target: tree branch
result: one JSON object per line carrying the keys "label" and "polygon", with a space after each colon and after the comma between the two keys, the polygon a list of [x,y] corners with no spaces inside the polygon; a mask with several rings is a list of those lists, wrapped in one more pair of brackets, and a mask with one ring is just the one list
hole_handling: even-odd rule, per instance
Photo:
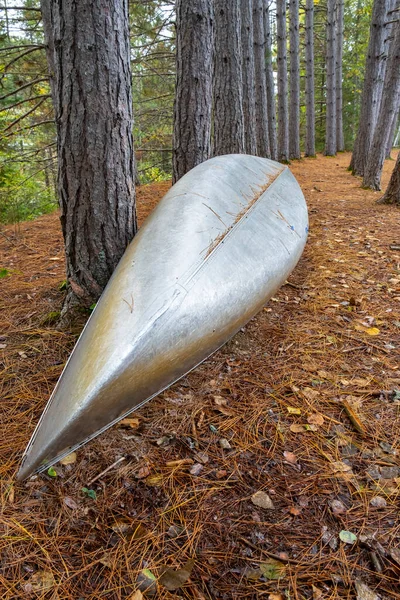
{"label": "tree branch", "polygon": [[45,100],[45,98],[40,101],[31,109],[12,122],[11,124],[4,129],[2,133],[3,133],[9,130],[15,125],[28,116],[34,112]]}
{"label": "tree branch", "polygon": [[20,59],[29,54],[39,49],[42,49],[46,46],[38,46],[36,47],[30,48],[27,50],[23,52],[13,59],[7,64],[4,66],[3,73],[5,73],[9,67]]}
{"label": "tree branch", "polygon": [[45,94],[47,95],[40,94],[17,102],[13,104],[7,106],[1,110],[0,109],[0,113],[5,112],[18,106],[24,103],[35,100],[43,98],[44,100],[52,96],[49,94]]}
{"label": "tree branch", "polygon": [[43,81],[49,81],[48,77],[44,78],[39,78],[30,82],[29,82],[10,92],[0,97],[0,101],[3,100],[8,97],[15,94],[24,89],[25,89],[30,86]]}
{"label": "tree branch", "polygon": [[7,138],[29,129],[32,129],[45,124],[53,124],[55,123],[54,119],[50,119],[52,120],[44,120],[40,122],[24,127],[3,136],[1,137],[6,138]]}

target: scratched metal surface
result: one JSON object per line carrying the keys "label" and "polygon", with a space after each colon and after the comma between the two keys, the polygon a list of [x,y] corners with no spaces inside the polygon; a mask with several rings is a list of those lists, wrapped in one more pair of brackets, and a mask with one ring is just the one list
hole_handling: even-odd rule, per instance
{"label": "scratched metal surface", "polygon": [[27,448],[19,474],[20,479],[57,461],[62,456],[91,439],[191,370],[222,345],[260,309],[286,279],[300,258],[307,238],[308,220],[305,200],[298,184],[288,168],[271,160],[245,155],[230,155],[214,158],[196,167],[171,188],[145,223],[126,251],[73,351]]}

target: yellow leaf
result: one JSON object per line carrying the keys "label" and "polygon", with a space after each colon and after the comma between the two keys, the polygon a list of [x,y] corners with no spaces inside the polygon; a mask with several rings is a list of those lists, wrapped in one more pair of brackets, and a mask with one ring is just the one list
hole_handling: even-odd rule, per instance
{"label": "yellow leaf", "polygon": [[370,327],[370,328],[365,329],[365,333],[371,336],[374,336],[379,335],[380,331],[378,328],[374,327]]}
{"label": "yellow leaf", "polygon": [[288,406],[287,405],[287,410],[289,414],[300,415],[301,415],[301,409],[299,408]]}
{"label": "yellow leaf", "polygon": [[77,456],[76,452],[73,452],[71,453],[60,460],[60,464],[65,465],[67,465],[72,464],[76,462]]}
{"label": "yellow leaf", "polygon": [[308,416],[307,420],[309,424],[318,425],[322,425],[324,422],[324,418],[322,414],[318,413],[312,413],[312,414]]}

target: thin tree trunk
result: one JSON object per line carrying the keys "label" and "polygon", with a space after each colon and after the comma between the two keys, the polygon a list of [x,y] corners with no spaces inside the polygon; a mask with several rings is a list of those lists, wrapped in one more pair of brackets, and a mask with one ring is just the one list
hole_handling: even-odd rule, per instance
{"label": "thin tree trunk", "polygon": [[266,83],[267,89],[267,108],[268,114],[267,118],[271,157],[273,160],[277,160],[277,142],[276,119],[275,87],[272,60],[272,46],[270,21],[269,0],[264,0],[264,24],[265,46]]}
{"label": "thin tree trunk", "polygon": [[255,77],[254,45],[253,24],[253,0],[241,0],[241,15],[242,19],[241,28],[241,32],[243,56],[243,102],[244,124],[246,153],[252,155],[257,155],[256,118],[256,112],[255,89],[256,84]]}
{"label": "thin tree trunk", "polygon": [[289,121],[289,159],[297,159],[301,158],[300,149],[300,51],[299,28],[299,0],[290,0],[289,9],[290,53],[290,98]]}
{"label": "thin tree trunk", "polygon": [[210,157],[211,147],[212,82],[213,70],[213,8],[211,0],[177,0],[176,7],[176,83],[174,113],[173,157],[173,183],[194,167]]}
{"label": "thin tree trunk", "polygon": [[305,27],[305,49],[306,71],[306,83],[305,87],[306,99],[306,130],[305,155],[315,157],[315,101],[314,78],[314,0],[306,0]]}
{"label": "thin tree trunk", "polygon": [[287,54],[286,41],[287,37],[286,30],[286,0],[276,0],[277,36],[277,57],[278,79],[278,160],[282,162],[289,162],[289,143],[288,120],[288,92],[287,69]]}
{"label": "thin tree trunk", "polygon": [[342,108],[343,102],[342,88],[343,70],[343,51],[344,29],[344,0],[337,0],[336,13],[337,29],[336,52],[336,139],[337,151],[342,152],[345,148],[344,144],[343,123],[343,112]]}
{"label": "thin tree trunk", "polygon": [[223,0],[215,0],[215,68],[214,91],[214,144],[213,155],[219,155],[233,153],[245,153],[244,132],[243,101],[242,57],[240,37],[241,27],[240,0],[231,0],[227,3]]}
{"label": "thin tree trunk", "polygon": [[377,203],[384,204],[395,204],[400,206],[400,151],[398,154],[396,163],[392,173],[391,178],[386,191],[382,198]]}
{"label": "thin tree trunk", "polygon": [[398,132],[398,124],[400,108],[400,99],[399,97],[397,104],[397,106],[390,133],[386,150],[385,158],[390,159],[391,157],[391,152],[396,140],[395,141],[397,130]]}
{"label": "thin tree trunk", "polygon": [[369,42],[367,53],[365,73],[361,104],[360,119],[350,166],[353,174],[363,176],[374,131],[375,116],[377,101],[377,89],[379,82],[381,63],[384,58],[384,50],[387,8],[389,4],[389,0],[374,0]]}
{"label": "thin tree trunk", "polygon": [[98,298],[136,230],[134,175],[134,158],[132,132],[132,106],[130,56],[127,0],[79,2],[72,0],[42,0],[41,5],[51,86],[57,129],[59,169],[58,174],[58,188],[61,210],[61,222],[65,242],[67,275],[69,286],[65,311],[77,303],[89,305]]}
{"label": "thin tree trunk", "polygon": [[380,183],[385,156],[393,122],[396,114],[400,92],[400,20],[394,24],[393,31],[394,36],[390,44],[389,55],[387,63],[384,86],[385,92],[382,97],[380,112],[376,125],[374,135],[370,147],[369,154],[363,177],[363,186],[376,190],[380,190]]}
{"label": "thin tree trunk", "polygon": [[326,71],[327,75],[326,82],[326,128],[325,155],[330,156],[335,156],[337,146],[336,141],[336,78],[335,69],[336,47],[336,9],[335,11],[336,0],[327,0],[327,25],[326,36],[327,42],[326,65]]}
{"label": "thin tree trunk", "polygon": [[269,135],[267,117],[268,113],[267,102],[266,77],[265,49],[264,13],[263,0],[253,0],[254,47],[256,88],[256,123],[257,145],[257,155],[265,157],[270,157],[270,152]]}

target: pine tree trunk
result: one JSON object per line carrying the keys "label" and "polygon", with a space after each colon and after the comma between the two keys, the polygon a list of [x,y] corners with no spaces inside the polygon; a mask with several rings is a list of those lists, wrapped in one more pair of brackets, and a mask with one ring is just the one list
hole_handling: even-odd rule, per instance
{"label": "pine tree trunk", "polygon": [[213,155],[221,155],[231,153],[245,153],[244,132],[242,64],[240,0],[232,0],[228,3],[223,0],[215,0],[215,51],[214,106],[214,142]]}
{"label": "pine tree trunk", "polygon": [[326,128],[325,155],[333,157],[336,153],[337,144],[336,143],[336,75],[335,70],[336,48],[336,12],[335,8],[336,0],[327,0],[327,24],[326,35],[327,43],[326,66]]}
{"label": "pine tree trunk", "polygon": [[289,121],[289,159],[297,159],[301,158],[300,149],[300,51],[299,28],[299,0],[290,0],[289,9],[290,55],[290,98]]}
{"label": "pine tree trunk", "polygon": [[376,190],[380,190],[380,183],[385,156],[393,122],[395,118],[400,94],[400,20],[394,24],[393,31],[393,38],[390,44],[385,76],[384,87],[385,93],[383,94],[378,118],[370,147],[368,158],[364,171],[363,186]]}
{"label": "pine tree trunk", "polygon": [[264,17],[264,11],[263,0],[253,0],[254,49],[256,86],[256,123],[257,145],[257,155],[264,157],[270,157],[270,152],[269,135],[267,117],[268,113],[267,102],[266,77],[265,50]]}
{"label": "pine tree trunk", "polygon": [[277,58],[278,80],[278,160],[282,162],[289,162],[289,143],[288,120],[288,92],[287,69],[287,54],[286,41],[287,37],[286,30],[286,0],[276,0],[277,36]]}
{"label": "pine tree trunk", "polygon": [[386,23],[386,17],[389,0],[374,0],[369,42],[367,53],[365,73],[361,104],[360,119],[350,166],[353,174],[363,176],[365,167],[374,130],[376,107],[378,102],[377,91],[381,69],[381,63],[384,58],[384,50]]}
{"label": "pine tree trunk", "polygon": [[314,79],[314,0],[306,0],[305,27],[305,49],[306,71],[306,83],[305,87],[306,99],[306,129],[305,156],[315,157],[315,102]]}
{"label": "pine tree trunk", "polygon": [[174,113],[173,159],[173,179],[174,183],[188,171],[210,157],[211,147],[212,80],[213,72],[213,9],[211,0],[177,0],[176,7],[176,83]]}
{"label": "pine tree trunk", "polygon": [[400,99],[399,97],[397,104],[397,106],[390,133],[386,150],[385,158],[390,159],[391,157],[391,152],[395,142],[396,134],[398,130],[398,125],[400,109]]}
{"label": "pine tree trunk", "polygon": [[377,203],[384,204],[395,204],[400,206],[400,153],[399,151],[397,158],[396,164],[392,173],[391,178],[386,191],[384,195]]}
{"label": "pine tree trunk", "polygon": [[77,2],[73,0],[42,0],[41,5],[51,86],[57,129],[59,170],[58,175],[58,190],[61,209],[61,221],[65,244],[67,273],[69,289],[64,312],[78,303],[89,305],[99,297],[128,244],[136,232],[133,141],[132,136],[132,107],[130,53],[128,19],[128,0]]}
{"label": "pine tree trunk", "polygon": [[342,152],[345,148],[344,144],[343,123],[343,113],[342,109],[343,101],[342,89],[343,69],[343,51],[344,29],[344,0],[337,0],[336,11],[337,30],[336,51],[336,137],[337,151]]}
{"label": "pine tree trunk", "polygon": [[264,25],[265,47],[266,82],[267,88],[267,106],[268,114],[267,118],[271,157],[273,160],[277,160],[277,142],[276,119],[275,87],[272,60],[272,47],[269,4],[269,0],[264,0]]}
{"label": "pine tree trunk", "polygon": [[253,24],[253,4],[252,0],[241,0],[241,34],[243,57],[243,106],[244,120],[245,142],[246,153],[252,155],[257,155],[257,150],[256,125],[255,76],[254,45]]}

